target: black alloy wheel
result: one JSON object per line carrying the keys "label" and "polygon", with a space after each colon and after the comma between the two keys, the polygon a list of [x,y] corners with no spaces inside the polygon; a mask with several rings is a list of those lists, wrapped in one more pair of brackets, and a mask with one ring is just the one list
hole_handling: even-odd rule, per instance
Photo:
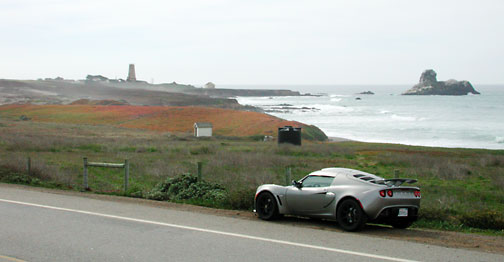
{"label": "black alloy wheel", "polygon": [[357,201],[353,199],[345,199],[339,206],[337,210],[337,220],[339,224],[344,230],[349,231],[358,231],[362,229],[367,221],[367,217]]}
{"label": "black alloy wheel", "polygon": [[272,194],[267,192],[265,192],[260,194],[257,198],[256,203],[256,211],[259,217],[260,218],[264,220],[272,220],[278,217],[278,209],[277,204]]}

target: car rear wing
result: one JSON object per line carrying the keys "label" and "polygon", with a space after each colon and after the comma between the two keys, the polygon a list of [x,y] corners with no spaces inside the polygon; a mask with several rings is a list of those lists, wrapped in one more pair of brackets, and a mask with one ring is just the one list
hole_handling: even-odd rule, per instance
{"label": "car rear wing", "polygon": [[392,179],[387,179],[375,180],[375,183],[378,184],[382,184],[386,185],[390,187],[398,187],[402,185],[404,183],[412,184],[417,182],[417,180],[416,179],[400,178],[396,178]]}

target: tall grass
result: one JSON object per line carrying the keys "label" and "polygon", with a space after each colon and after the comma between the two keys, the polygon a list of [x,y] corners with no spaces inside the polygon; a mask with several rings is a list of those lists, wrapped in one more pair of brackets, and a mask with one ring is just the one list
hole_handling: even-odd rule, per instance
{"label": "tall grass", "polygon": [[[504,151],[432,148],[351,142],[331,143],[304,142],[303,146],[278,145],[273,142],[261,142],[246,138],[221,138],[197,139],[185,134],[155,133],[131,129],[120,129],[101,126],[86,126],[0,121],[3,125],[0,134],[0,181],[64,187],[82,190],[82,157],[87,156],[89,161],[112,162],[123,162],[125,158],[130,160],[130,189],[127,194],[139,197],[144,196],[160,182],[186,174],[196,175],[196,162],[203,162],[203,177],[207,182],[220,184],[227,192],[227,208],[252,209],[255,188],[264,183],[285,184],[286,167],[291,167],[293,179],[298,179],[315,170],[335,166],[359,169],[388,178],[393,177],[397,169],[401,177],[418,178],[422,193],[421,220],[440,224],[461,225],[502,230],[501,219],[504,215]],[[116,194],[123,194],[123,171],[119,169],[89,168],[89,180],[92,191]],[[32,173],[27,179],[26,170],[26,159],[29,155],[32,159]]]}

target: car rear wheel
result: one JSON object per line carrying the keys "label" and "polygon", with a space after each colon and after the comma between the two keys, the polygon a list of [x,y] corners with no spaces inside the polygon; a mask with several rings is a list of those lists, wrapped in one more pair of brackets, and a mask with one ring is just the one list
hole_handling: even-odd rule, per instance
{"label": "car rear wheel", "polygon": [[391,225],[395,228],[400,229],[405,229],[411,226],[413,222],[414,221],[408,220],[396,220],[392,222],[391,221]]}
{"label": "car rear wheel", "polygon": [[257,198],[256,203],[256,211],[259,217],[260,218],[264,220],[272,220],[278,217],[279,216],[278,211],[278,207],[273,195],[270,193],[265,192],[260,194]]}
{"label": "car rear wheel", "polygon": [[362,229],[367,221],[367,217],[357,201],[353,199],[346,199],[340,204],[337,210],[337,220],[339,224],[344,230],[349,231],[357,231]]}

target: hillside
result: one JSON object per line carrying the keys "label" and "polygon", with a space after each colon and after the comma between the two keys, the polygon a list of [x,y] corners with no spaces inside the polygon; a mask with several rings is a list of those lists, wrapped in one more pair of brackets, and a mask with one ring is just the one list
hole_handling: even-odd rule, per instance
{"label": "hillside", "polygon": [[0,104],[28,103],[44,105],[47,104],[67,104],[73,101],[82,99],[103,100],[122,100],[129,104],[134,105],[169,106],[202,106],[252,111],[262,111],[258,108],[247,106],[242,106],[234,99],[210,97],[204,94],[188,94],[180,93],[175,87],[182,89],[190,88],[183,85],[171,85],[174,90],[166,90],[162,87],[141,83],[136,84],[128,83],[117,84],[105,82],[60,80],[10,80],[0,79]]}
{"label": "hillside", "polygon": [[193,132],[193,123],[198,122],[212,122],[214,129],[214,134],[222,136],[238,136],[269,135],[276,136],[278,127],[289,125],[303,127],[303,138],[313,140],[323,140],[327,139],[324,133],[316,127],[292,121],[288,121],[263,113],[204,107],[177,107],[155,106],[118,106],[112,105],[108,106],[94,105],[6,105],[0,106],[0,118],[23,119],[30,121],[90,125],[101,125],[150,130],[162,132],[183,133]]}
{"label": "hillside", "polygon": [[206,95],[213,97],[219,97],[223,98],[241,96],[264,96],[268,97],[277,96],[301,96],[300,92],[296,91],[286,90],[278,90],[256,89],[229,89],[217,88],[213,89],[199,88],[188,88],[180,91],[187,94]]}

